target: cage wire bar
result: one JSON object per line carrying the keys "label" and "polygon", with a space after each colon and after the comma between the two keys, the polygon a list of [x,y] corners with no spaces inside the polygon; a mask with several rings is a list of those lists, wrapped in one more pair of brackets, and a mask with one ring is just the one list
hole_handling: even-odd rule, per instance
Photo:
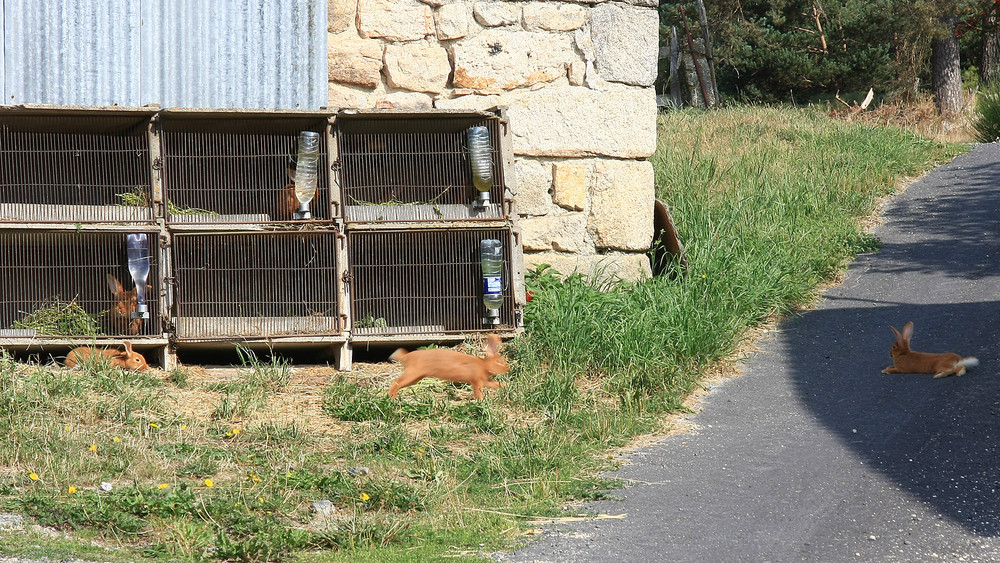
{"label": "cage wire bar", "polygon": [[[510,228],[463,228],[455,229],[383,230],[348,232],[352,302],[353,335],[363,336],[452,333],[509,330],[516,328],[515,307],[511,281],[511,255],[514,244]],[[503,306],[500,311],[500,326],[484,325],[485,306],[482,301],[483,286],[479,252],[480,241],[488,238],[499,239],[503,246]]]}
{"label": "cage wire bar", "polygon": [[0,219],[10,221],[26,221],[42,223],[75,222],[125,222],[152,223],[154,219],[152,204],[149,140],[147,132],[148,114],[88,115],[53,116],[19,112],[0,112]]}
{"label": "cage wire bar", "polygon": [[[507,215],[503,203],[506,186],[501,151],[504,122],[500,118],[476,114],[446,114],[402,116],[379,114],[339,115],[334,124],[338,155],[337,166],[346,221],[369,222],[460,220],[477,219],[504,219]],[[486,126],[489,132],[494,185],[490,191],[491,206],[480,212],[473,210],[472,204],[476,194],[473,184],[466,137],[469,127]]]}
{"label": "cage wire bar", "polygon": [[175,234],[173,244],[173,258],[175,278],[176,339],[223,340],[233,338],[266,338],[327,335],[340,335],[342,328],[339,307],[337,280],[337,246],[340,235],[334,231],[305,232],[199,233]]}
{"label": "cage wire bar", "polygon": [[[172,118],[168,115],[162,119],[161,144],[163,186],[167,204],[166,220],[170,224],[248,224],[292,221],[299,203],[294,194],[294,181],[287,169],[294,167],[299,131],[320,132],[320,151],[318,167],[321,172],[329,170],[327,118],[308,117],[252,118],[236,114],[226,117]],[[333,221],[328,173],[320,173],[316,194],[310,205],[314,222],[329,222]]]}
{"label": "cage wire bar", "polygon": [[108,274],[114,276],[127,292],[135,288],[129,273],[125,243],[126,231],[115,232],[18,230],[2,229],[0,233],[0,284],[4,289],[0,294],[0,337],[49,337],[81,339],[163,337],[160,319],[160,271],[156,246],[159,240],[157,232],[147,232],[150,250],[150,273],[146,299],[150,317],[134,326],[120,320],[135,308],[127,299],[120,299],[109,289]]}

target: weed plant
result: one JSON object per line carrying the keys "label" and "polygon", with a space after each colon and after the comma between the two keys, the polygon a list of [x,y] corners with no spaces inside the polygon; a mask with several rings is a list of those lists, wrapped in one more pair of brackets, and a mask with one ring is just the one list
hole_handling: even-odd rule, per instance
{"label": "weed plant", "polygon": [[[660,117],[660,145],[653,158],[658,198],[669,204],[687,254],[688,267],[666,276],[633,283],[537,268],[526,279],[534,297],[525,310],[525,334],[504,346],[513,369],[500,379],[510,384],[473,403],[467,387],[430,379],[404,390],[396,401],[384,394],[392,376],[334,375],[322,390],[320,421],[254,420],[274,400],[292,392],[293,374],[289,364],[275,357],[266,362],[244,349],[236,380],[200,385],[187,370],[151,376],[119,371],[99,361],[78,370],[20,363],[0,351],[0,511],[22,513],[70,538],[27,532],[0,536],[0,553],[68,558],[179,561],[417,561],[486,553],[518,544],[526,518],[561,515],[568,502],[605,497],[612,483],[597,476],[614,464],[607,452],[659,427],[661,414],[677,410],[705,373],[737,358],[748,331],[814,300],[818,286],[835,278],[854,253],[876,251],[879,242],[863,230],[864,219],[905,179],[961,152],[962,147],[931,142],[901,130],[840,122],[808,110],[743,107],[706,112],[678,111]],[[201,416],[182,410],[185,395],[196,391],[216,397]],[[314,506],[334,507],[322,516]]]}
{"label": "weed plant", "polygon": [[977,96],[975,104],[975,112],[970,124],[975,132],[975,137],[977,141],[985,143],[1000,141],[1000,86],[994,83],[984,91]]}

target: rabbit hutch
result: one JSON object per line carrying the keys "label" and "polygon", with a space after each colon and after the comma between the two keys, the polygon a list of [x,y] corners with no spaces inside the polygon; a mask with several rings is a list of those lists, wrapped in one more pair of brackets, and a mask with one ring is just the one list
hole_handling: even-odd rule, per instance
{"label": "rabbit hutch", "polygon": [[521,330],[525,291],[521,244],[513,198],[513,160],[508,122],[503,112],[270,111],[0,106],[0,302],[0,348],[58,357],[77,345],[112,346],[128,340],[154,364],[170,370],[179,352],[241,345],[289,354],[308,351],[331,356],[339,369],[350,369],[353,346],[456,342],[473,333],[497,332],[508,337]]}

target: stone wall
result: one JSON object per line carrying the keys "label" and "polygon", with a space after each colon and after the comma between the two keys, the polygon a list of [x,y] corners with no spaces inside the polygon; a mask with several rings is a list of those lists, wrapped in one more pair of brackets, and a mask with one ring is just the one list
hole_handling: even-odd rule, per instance
{"label": "stone wall", "polygon": [[526,267],[546,262],[564,273],[601,271],[632,279],[649,274],[646,252],[652,239],[654,190],[652,166],[647,160],[656,145],[656,106],[653,85],[657,72],[658,18],[655,1],[604,2],[600,0],[515,2],[509,1],[419,0],[329,0],[329,106],[338,108],[465,109],[508,108],[516,163],[516,204],[523,235]]}

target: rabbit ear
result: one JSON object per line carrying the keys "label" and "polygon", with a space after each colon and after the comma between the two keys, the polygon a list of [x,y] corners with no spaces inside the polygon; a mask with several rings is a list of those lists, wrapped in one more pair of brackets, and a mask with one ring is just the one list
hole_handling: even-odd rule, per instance
{"label": "rabbit ear", "polygon": [[901,333],[893,326],[889,327],[891,328],[895,336],[898,343],[901,343],[903,340]]}
{"label": "rabbit ear", "polygon": [[131,356],[133,353],[133,349],[132,344],[131,342],[126,340],[127,341],[123,341],[123,343],[127,356]]}
{"label": "rabbit ear", "polygon": [[913,332],[913,321],[907,323],[904,327],[902,334],[902,338],[905,342],[909,342],[911,340]]}
{"label": "rabbit ear", "polygon": [[499,355],[499,346],[501,341],[498,335],[492,333],[487,336],[487,342],[485,350],[488,355],[494,356]]}
{"label": "rabbit ear", "polygon": [[123,286],[116,277],[112,274],[108,273],[106,276],[107,283],[109,288],[113,293],[117,295],[118,293],[123,292]]}

